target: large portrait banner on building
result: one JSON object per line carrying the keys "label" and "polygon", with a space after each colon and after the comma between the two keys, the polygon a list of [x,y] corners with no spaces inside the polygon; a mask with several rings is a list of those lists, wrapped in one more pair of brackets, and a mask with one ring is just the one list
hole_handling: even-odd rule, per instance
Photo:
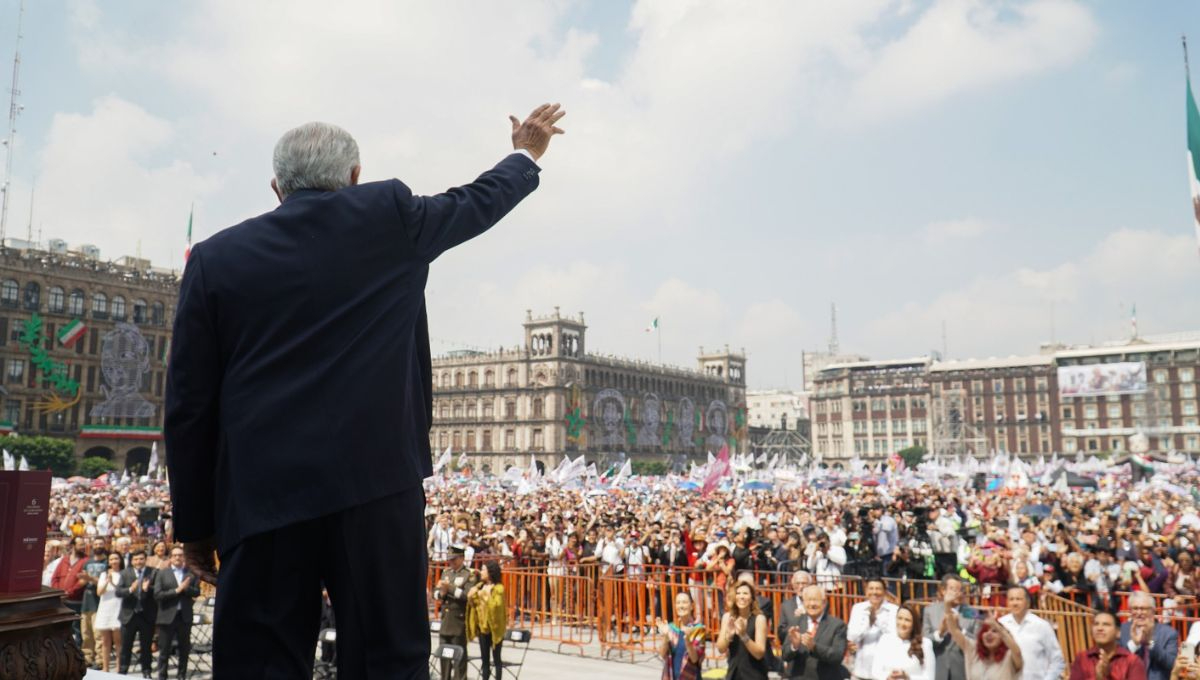
{"label": "large portrait banner on building", "polygon": [[1138,394],[1146,392],[1147,388],[1146,366],[1144,362],[1123,362],[1117,363],[1064,366],[1058,367],[1057,372],[1060,397],[1096,396],[1105,395]]}

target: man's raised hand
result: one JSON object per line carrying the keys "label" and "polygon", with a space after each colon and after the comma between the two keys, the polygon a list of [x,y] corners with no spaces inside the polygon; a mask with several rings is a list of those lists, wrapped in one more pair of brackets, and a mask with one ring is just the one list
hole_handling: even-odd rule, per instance
{"label": "man's raised hand", "polygon": [[544,104],[538,107],[522,122],[514,116],[509,116],[512,127],[513,149],[518,150],[523,149],[529,152],[536,161],[547,151],[552,135],[565,133],[556,124],[566,113],[559,104],[554,104]]}

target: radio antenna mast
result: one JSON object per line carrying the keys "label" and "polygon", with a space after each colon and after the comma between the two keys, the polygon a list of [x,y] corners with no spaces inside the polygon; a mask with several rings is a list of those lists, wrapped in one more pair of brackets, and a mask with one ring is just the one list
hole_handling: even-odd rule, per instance
{"label": "radio antenna mast", "polygon": [[10,96],[10,105],[8,135],[4,143],[6,150],[5,175],[0,191],[2,198],[0,205],[0,250],[5,246],[7,232],[6,228],[11,192],[12,170],[17,119],[22,109],[18,102],[19,94],[20,47],[22,35],[24,4],[22,0],[19,7],[19,12],[16,47],[14,57]]}

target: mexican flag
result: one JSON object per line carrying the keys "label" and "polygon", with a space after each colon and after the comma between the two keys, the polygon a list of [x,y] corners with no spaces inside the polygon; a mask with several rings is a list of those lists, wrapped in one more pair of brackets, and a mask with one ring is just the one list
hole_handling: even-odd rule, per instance
{"label": "mexican flag", "polygon": [[60,344],[69,347],[82,336],[87,327],[78,319],[75,319],[61,328],[57,335]]}
{"label": "mexican flag", "polygon": [[658,331],[659,325],[659,318],[655,316],[645,330],[645,332],[649,333]]}
{"label": "mexican flag", "polygon": [[194,212],[194,203],[189,210],[189,215],[186,238],[186,244],[184,258],[185,265],[189,258],[192,245],[192,232]]}
{"label": "mexican flag", "polygon": [[1194,227],[1196,231],[1198,241],[1200,245],[1200,115],[1192,91],[1189,78],[1187,85],[1187,130],[1188,152],[1188,165],[1194,217]]}

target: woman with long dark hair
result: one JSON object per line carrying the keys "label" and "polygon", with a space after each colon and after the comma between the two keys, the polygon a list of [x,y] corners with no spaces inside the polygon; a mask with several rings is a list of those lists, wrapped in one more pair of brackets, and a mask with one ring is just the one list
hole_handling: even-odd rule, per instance
{"label": "woman with long dark hair", "polygon": [[873,667],[871,676],[873,680],[934,680],[935,662],[932,641],[922,636],[922,613],[913,603],[906,603],[897,610],[895,622],[895,630],[885,632],[880,639],[873,653]]}
{"label": "woman with long dark hair", "polygon": [[676,620],[671,624],[659,619],[658,631],[661,636],[658,646],[658,652],[664,661],[662,680],[697,680],[700,676],[700,668],[703,661],[706,636],[704,626],[696,621],[695,602],[687,590],[678,592],[674,600],[674,612]]}
{"label": "woman with long dark hair", "polygon": [[766,659],[768,641],[766,619],[758,603],[755,586],[751,583],[743,581],[736,584],[729,599],[729,609],[722,618],[721,627],[717,642],[717,651],[727,654],[728,662],[727,680],[766,680],[768,671]]}
{"label": "woman with long dark hair", "polygon": [[502,674],[501,650],[506,628],[507,612],[504,587],[501,582],[501,570],[498,561],[489,561],[479,571],[479,580],[468,593],[467,638],[472,639],[478,635],[481,658],[481,680],[487,680],[490,668],[494,667],[496,680],[501,680]]}
{"label": "woman with long dark hair", "polygon": [[975,640],[970,640],[964,635],[958,622],[958,616],[953,609],[947,609],[945,614],[948,632],[963,651],[965,659],[966,680],[1015,680],[1020,677],[1023,666],[1023,660],[1019,646],[1005,627],[998,623],[994,616],[989,616],[981,625]]}

